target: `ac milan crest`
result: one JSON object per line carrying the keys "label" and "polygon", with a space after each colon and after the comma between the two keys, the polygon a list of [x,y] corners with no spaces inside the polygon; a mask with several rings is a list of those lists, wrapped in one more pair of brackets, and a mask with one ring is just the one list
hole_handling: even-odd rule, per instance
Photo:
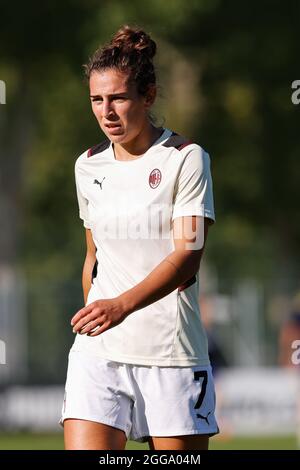
{"label": "ac milan crest", "polygon": [[161,171],[158,169],[153,169],[150,174],[149,177],[149,183],[150,187],[154,189],[157,188],[161,181],[162,177]]}

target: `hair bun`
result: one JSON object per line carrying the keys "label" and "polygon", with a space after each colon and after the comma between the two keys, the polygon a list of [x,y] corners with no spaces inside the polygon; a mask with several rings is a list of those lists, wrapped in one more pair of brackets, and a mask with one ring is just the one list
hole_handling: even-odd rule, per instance
{"label": "hair bun", "polygon": [[98,48],[85,66],[85,73],[87,78],[90,79],[91,75],[94,71],[100,71],[111,69],[115,69],[123,73],[135,83],[139,94],[145,97],[151,87],[156,86],[156,77],[155,68],[152,60],[156,52],[156,44],[147,33],[138,27],[131,27],[124,24],[116,33],[108,44]]}
{"label": "hair bun", "polygon": [[133,28],[127,25],[125,25],[115,34],[111,41],[111,46],[119,48],[125,52],[134,50],[139,53],[147,55],[151,61],[156,52],[156,44],[150,37],[150,36],[141,29],[137,28]]}

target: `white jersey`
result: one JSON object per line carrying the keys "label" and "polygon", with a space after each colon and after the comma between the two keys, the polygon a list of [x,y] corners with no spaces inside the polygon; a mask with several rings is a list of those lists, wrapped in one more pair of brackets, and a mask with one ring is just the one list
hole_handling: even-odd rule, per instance
{"label": "white jersey", "polygon": [[[159,139],[140,158],[125,161],[115,160],[112,143],[108,140],[83,153],[76,161],[75,172],[79,211],[85,227],[90,229],[96,248],[97,268],[87,300],[87,305],[98,299],[108,299],[116,297],[138,284],[167,256],[174,250],[171,227],[173,218],[184,216],[200,216],[215,220],[209,155],[198,145],[191,142],[165,128]],[[199,307],[199,283],[198,274],[183,285],[158,301],[129,315],[123,322],[95,337],[77,334],[72,350],[90,351],[103,358],[126,363],[145,365],[174,366],[208,365],[207,339],[201,322]]]}

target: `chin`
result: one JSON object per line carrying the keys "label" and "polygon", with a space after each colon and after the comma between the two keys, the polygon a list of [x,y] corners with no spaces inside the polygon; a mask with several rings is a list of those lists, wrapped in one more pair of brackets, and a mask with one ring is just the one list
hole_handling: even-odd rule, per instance
{"label": "chin", "polygon": [[119,134],[114,134],[106,133],[107,138],[113,143],[118,144],[125,144],[129,142],[130,142],[131,139],[127,136],[129,135]]}
{"label": "chin", "polygon": [[116,135],[106,134],[107,138],[113,143],[114,143],[118,144],[127,143],[125,142],[126,140],[123,135]]}

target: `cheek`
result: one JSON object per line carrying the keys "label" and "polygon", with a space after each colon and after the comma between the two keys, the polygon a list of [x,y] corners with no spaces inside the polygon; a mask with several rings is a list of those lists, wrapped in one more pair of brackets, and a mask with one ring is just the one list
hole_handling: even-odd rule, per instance
{"label": "cheek", "polygon": [[97,106],[93,104],[92,105],[92,110],[93,114],[97,117],[99,113],[98,109],[97,111]]}
{"label": "cheek", "polygon": [[144,119],[146,116],[146,112],[144,108],[139,105],[135,106],[133,106],[129,109],[127,110],[126,117],[128,122],[134,127],[138,127]]}
{"label": "cheek", "polygon": [[100,123],[100,122],[102,118],[102,116],[101,107],[99,106],[94,105],[93,107],[92,105],[92,111],[98,122]]}

